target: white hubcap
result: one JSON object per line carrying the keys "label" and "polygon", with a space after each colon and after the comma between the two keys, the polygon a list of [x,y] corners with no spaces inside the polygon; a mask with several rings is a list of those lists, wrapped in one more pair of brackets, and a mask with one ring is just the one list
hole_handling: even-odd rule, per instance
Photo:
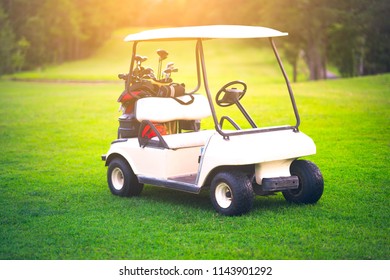
{"label": "white hubcap", "polygon": [[218,204],[221,208],[227,208],[231,205],[233,197],[233,195],[230,188],[226,183],[222,182],[216,187],[215,192],[215,197]]}
{"label": "white hubcap", "polygon": [[122,171],[120,168],[116,167],[112,172],[111,178],[113,187],[117,190],[121,190],[123,188],[124,182],[124,176]]}

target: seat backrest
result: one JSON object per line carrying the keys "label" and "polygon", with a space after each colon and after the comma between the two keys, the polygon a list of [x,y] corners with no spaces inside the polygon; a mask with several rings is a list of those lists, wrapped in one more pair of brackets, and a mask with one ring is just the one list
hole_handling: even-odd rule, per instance
{"label": "seat backrest", "polygon": [[[153,122],[167,122],[175,120],[199,120],[211,116],[211,110],[207,99],[205,96],[198,94],[193,94],[194,99],[192,103],[185,105],[181,104],[172,98],[166,97],[148,97],[137,100],[135,107],[135,117],[139,122],[146,120]],[[176,97],[184,102],[191,101],[191,96],[187,95]]]}

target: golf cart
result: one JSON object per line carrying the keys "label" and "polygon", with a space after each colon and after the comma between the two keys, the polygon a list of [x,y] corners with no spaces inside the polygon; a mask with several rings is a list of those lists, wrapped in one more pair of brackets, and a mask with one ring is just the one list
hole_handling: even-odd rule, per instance
{"label": "golf cart", "polygon": [[[323,178],[317,166],[311,162],[299,158],[317,153],[313,140],[299,130],[300,118],[291,87],[274,43],[273,37],[285,36],[288,34],[272,29],[263,27],[232,25],[212,25],[155,29],[128,35],[124,41],[133,42],[133,46],[129,72],[118,76],[125,81],[125,89],[118,100],[123,108],[123,115],[119,117],[118,138],[112,142],[109,150],[102,158],[108,168],[107,177],[109,188],[112,194],[120,196],[136,196],[141,194],[144,184],[152,185],[197,194],[203,189],[209,189],[212,204],[218,213],[225,215],[241,215],[251,210],[255,195],[272,195],[280,191],[288,202],[308,204],[316,203],[323,194]],[[244,107],[241,101],[247,90],[247,85],[238,79],[223,85],[214,97],[210,90],[206,68],[203,41],[210,39],[253,39],[266,38],[270,43],[287,85],[288,98],[291,102],[295,125],[259,127]],[[183,84],[173,82],[171,74],[177,70],[170,62],[163,72],[161,65],[169,53],[164,50],[158,49],[159,62],[157,74],[150,68],[141,66],[148,58],[137,54],[137,47],[139,43],[183,40],[195,42],[195,59],[197,74],[197,84],[193,90],[187,90]],[[218,118],[217,109],[233,106],[237,107],[250,128],[243,128],[228,115]],[[214,129],[201,129],[201,121],[206,118],[212,118]],[[204,94],[199,93],[203,83]]]}

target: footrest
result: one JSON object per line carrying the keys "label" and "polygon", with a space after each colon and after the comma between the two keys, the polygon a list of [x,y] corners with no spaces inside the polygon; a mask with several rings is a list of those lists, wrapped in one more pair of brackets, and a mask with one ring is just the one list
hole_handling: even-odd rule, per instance
{"label": "footrest", "polygon": [[283,177],[267,178],[263,178],[262,183],[262,190],[265,191],[280,191],[292,189],[297,189],[299,185],[299,178],[296,176],[289,176],[287,177]]}

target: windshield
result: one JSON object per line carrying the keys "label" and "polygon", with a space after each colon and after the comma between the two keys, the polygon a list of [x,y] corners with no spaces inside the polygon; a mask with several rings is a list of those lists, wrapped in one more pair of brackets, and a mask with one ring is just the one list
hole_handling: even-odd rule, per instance
{"label": "windshield", "polygon": [[[208,86],[215,113],[215,118],[210,118],[202,121],[202,129],[212,129],[216,127],[215,122],[220,123],[221,118],[226,118],[221,127],[223,132],[227,132],[257,128],[278,127],[287,125],[293,127],[296,123],[294,112],[283,75],[268,40],[256,40],[219,39],[202,41]],[[198,74],[196,44],[195,39],[185,41],[175,41],[141,42],[137,44],[136,55],[142,56],[146,58],[142,63],[143,68],[152,68],[155,76],[159,79],[164,79],[168,76],[164,71],[169,65],[178,70],[170,73],[169,78],[175,83],[184,84],[187,93],[192,92],[207,94],[202,76],[199,81]],[[216,97],[222,86],[233,81],[242,81],[248,87],[239,102],[254,122],[255,128],[236,104],[222,107],[216,104]],[[157,53],[163,49],[168,55],[162,57]]]}

